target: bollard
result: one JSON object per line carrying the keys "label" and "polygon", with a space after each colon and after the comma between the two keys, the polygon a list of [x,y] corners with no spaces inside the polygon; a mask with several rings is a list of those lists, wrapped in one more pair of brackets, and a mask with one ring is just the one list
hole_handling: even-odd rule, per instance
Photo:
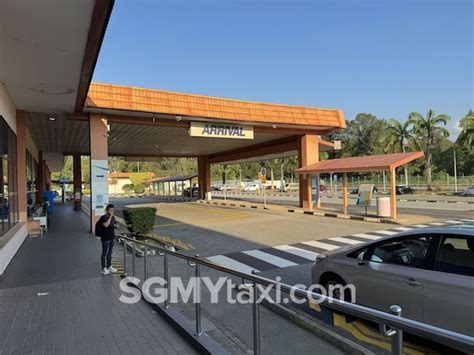
{"label": "bollard", "polygon": [[[259,295],[258,286],[254,281],[253,286],[253,336],[254,354],[259,355],[260,353],[260,327],[259,306],[258,301]],[[252,274],[257,275],[258,273],[255,269],[254,271],[253,269]]]}
{"label": "bollard", "polygon": [[165,308],[169,308],[169,294],[170,296],[169,287],[169,280],[168,261],[168,255],[165,251],[164,258],[164,278],[166,282],[166,286],[165,284],[166,290],[166,296],[165,300],[164,305]]}
{"label": "bollard", "polygon": [[[195,273],[196,285],[195,292],[197,292],[197,294],[195,300],[196,304],[195,305],[196,331],[196,336],[200,336],[202,335],[201,320],[201,298],[200,277],[200,264],[196,262],[195,269]],[[196,254],[195,257],[199,259],[199,254]]]}
{"label": "bollard", "polygon": [[[403,353],[403,334],[402,330],[397,329],[393,329],[394,331],[393,335],[391,336],[392,338],[392,344],[391,353],[395,355],[402,355]],[[391,307],[390,305],[390,313],[394,315],[401,316],[402,310],[400,306],[396,305],[392,305]]]}

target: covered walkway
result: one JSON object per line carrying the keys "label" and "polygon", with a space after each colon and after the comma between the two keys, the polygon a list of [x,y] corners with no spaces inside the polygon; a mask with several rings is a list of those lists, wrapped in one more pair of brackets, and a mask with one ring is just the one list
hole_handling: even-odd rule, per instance
{"label": "covered walkway", "polygon": [[0,354],[21,353],[42,353],[46,354],[59,353],[115,353],[158,353],[163,354],[194,353],[195,351],[170,324],[152,312],[151,308],[143,302],[133,305],[124,304],[119,301],[120,291],[117,276],[101,276],[99,263],[100,243],[89,232],[89,220],[82,212],[73,210],[68,206],[59,205],[55,210],[48,233],[42,238],[27,238],[0,280]]}

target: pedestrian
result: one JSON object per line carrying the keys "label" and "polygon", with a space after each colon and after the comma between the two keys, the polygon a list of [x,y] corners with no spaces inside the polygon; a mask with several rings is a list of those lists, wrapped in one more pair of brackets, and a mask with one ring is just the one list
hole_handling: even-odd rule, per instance
{"label": "pedestrian", "polygon": [[104,275],[108,275],[112,272],[116,272],[117,271],[111,264],[115,235],[115,230],[118,226],[114,216],[114,205],[109,203],[106,207],[106,213],[97,221],[95,235],[101,238],[102,247],[101,262],[102,269],[101,273]]}

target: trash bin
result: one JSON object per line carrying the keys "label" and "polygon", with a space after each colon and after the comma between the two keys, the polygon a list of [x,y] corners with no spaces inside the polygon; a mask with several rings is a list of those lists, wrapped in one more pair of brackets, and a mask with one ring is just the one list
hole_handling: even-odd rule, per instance
{"label": "trash bin", "polygon": [[391,198],[389,197],[377,197],[377,215],[380,217],[390,217],[390,206]]}

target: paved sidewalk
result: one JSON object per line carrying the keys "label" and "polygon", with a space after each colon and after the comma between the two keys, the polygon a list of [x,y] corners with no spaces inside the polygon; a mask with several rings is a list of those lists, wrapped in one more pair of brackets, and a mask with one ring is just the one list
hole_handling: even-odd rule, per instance
{"label": "paved sidewalk", "polygon": [[133,305],[125,305],[119,301],[120,292],[116,276],[100,276],[100,242],[88,232],[88,220],[82,212],[76,212],[69,206],[56,206],[48,233],[42,238],[27,238],[0,281],[0,354],[13,354],[92,353],[96,354],[113,353],[150,353],[171,354],[196,352],[186,341],[181,338],[180,334],[143,302]]}

